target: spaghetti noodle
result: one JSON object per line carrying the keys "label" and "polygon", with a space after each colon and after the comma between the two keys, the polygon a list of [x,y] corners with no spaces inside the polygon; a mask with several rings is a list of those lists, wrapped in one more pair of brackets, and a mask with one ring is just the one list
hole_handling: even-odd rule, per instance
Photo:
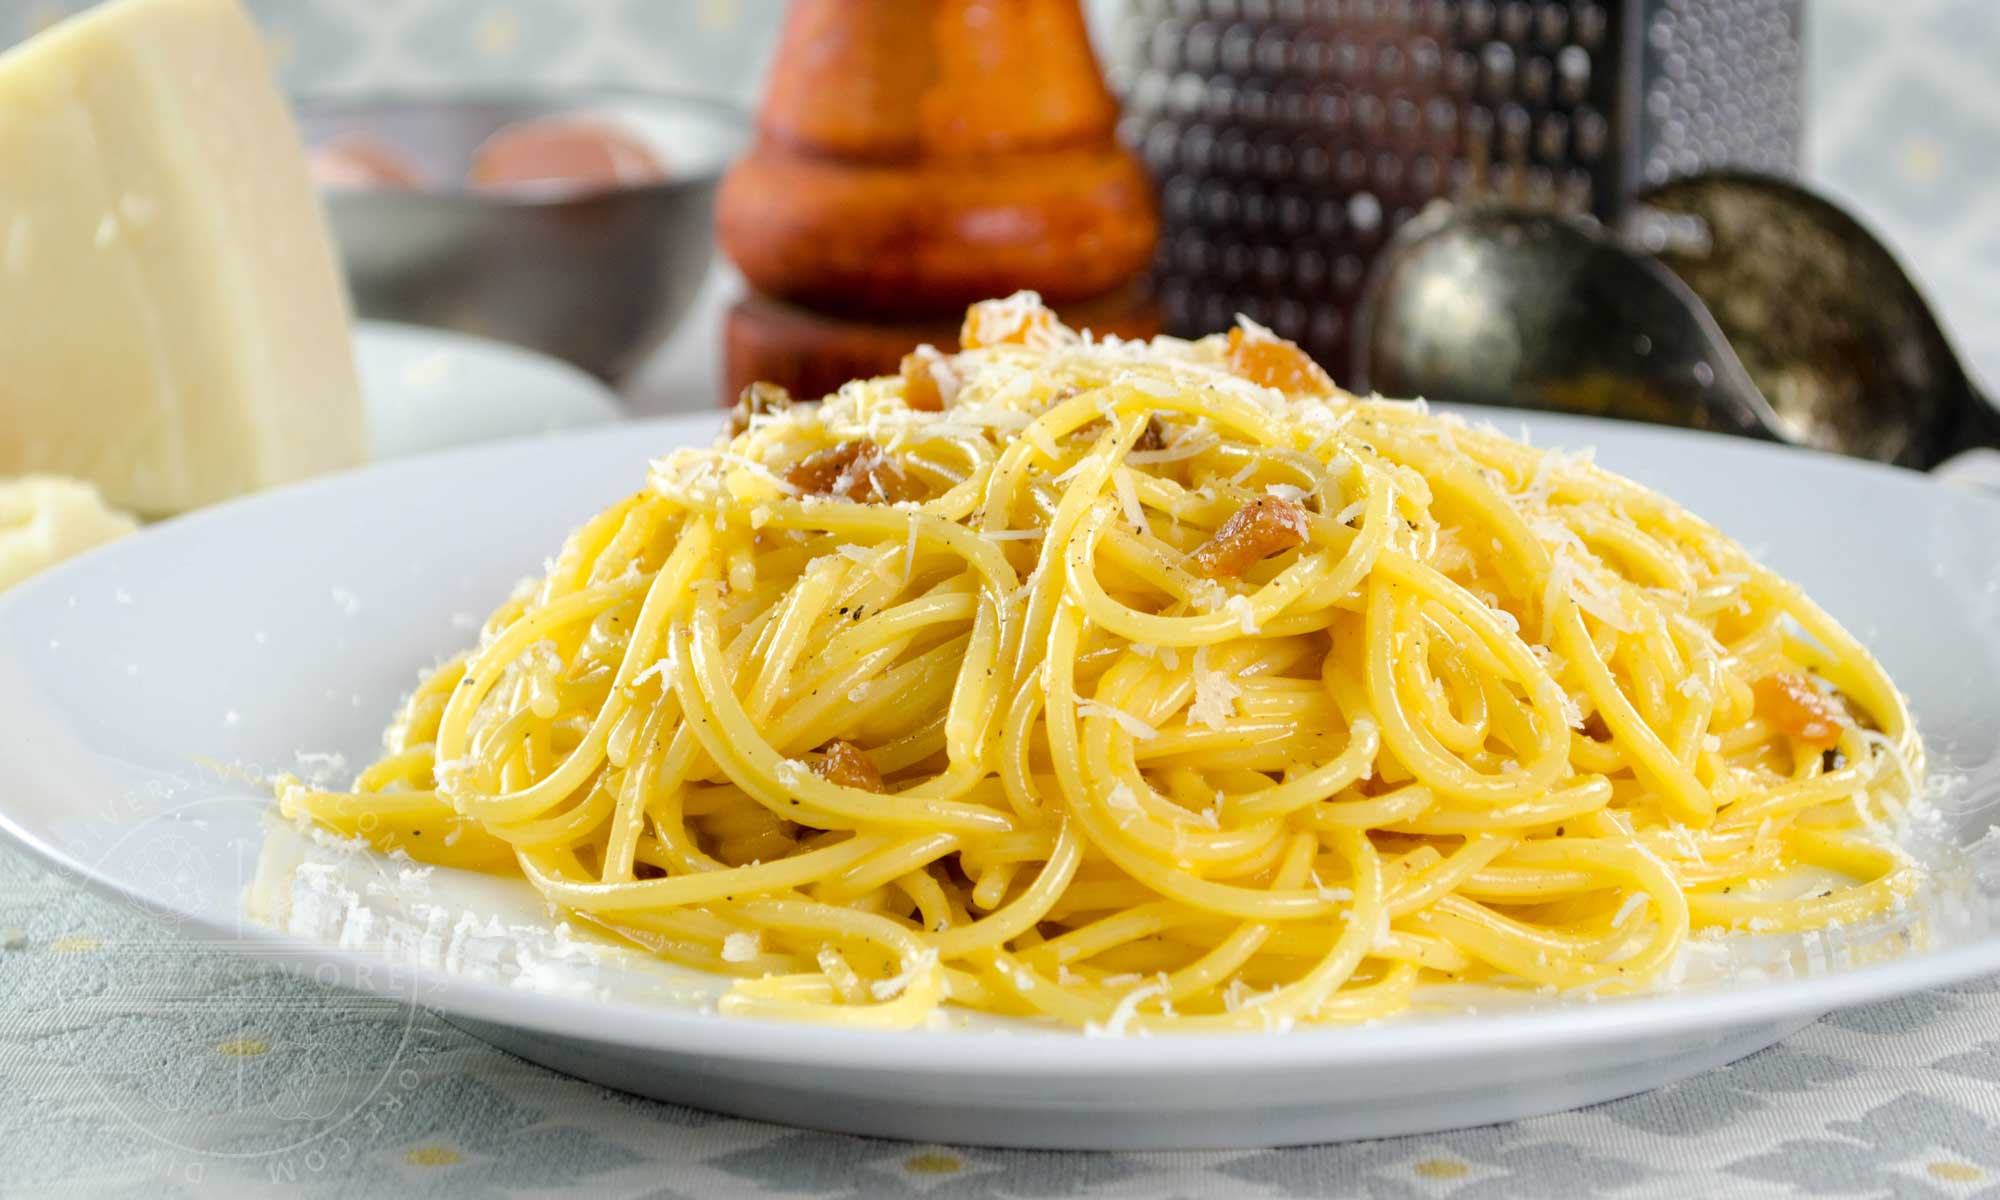
{"label": "spaghetti noodle", "polygon": [[655,461],[645,487],[583,524],[540,580],[524,585],[488,620],[478,646],[431,673],[387,733],[388,752],[342,793],[284,786],[284,810],[434,863],[521,874],[560,908],[668,960],[737,977],[724,1011],[865,1026],[910,1027],[948,1004],[1106,1030],[1260,1029],[1377,1017],[1418,1004],[1432,982],[1623,992],[1655,985],[1699,930],[1806,930],[1888,911],[1914,888],[1918,870],[1878,829],[1913,792],[1923,753],[1898,692],[1862,646],[1796,589],[1686,510],[1579,457],[1541,451],[1413,405],[1341,394],[1297,349],[1252,325],[1200,341],[1100,342],[1071,333],[1027,294],[973,308],[960,354],[913,354],[901,375],[852,383],[816,405],[757,389],[727,440]]}

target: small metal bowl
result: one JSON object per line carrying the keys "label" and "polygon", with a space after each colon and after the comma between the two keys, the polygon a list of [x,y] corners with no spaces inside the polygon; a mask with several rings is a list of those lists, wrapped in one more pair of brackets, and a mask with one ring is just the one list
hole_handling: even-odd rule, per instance
{"label": "small metal bowl", "polygon": [[[712,201],[722,173],[748,141],[747,114],[723,103],[680,95],[609,89],[554,92],[515,91],[445,95],[393,95],[301,101],[298,116],[308,147],[355,139],[383,146],[422,169],[426,180],[418,187],[325,187],[326,209],[357,308],[362,316],[442,327],[521,344],[566,359],[612,382],[621,379],[673,330],[701,286],[714,255]],[[661,151],[666,180],[630,186],[475,190],[466,181],[475,151],[494,133],[517,122],[556,117],[599,118],[634,132]]]}

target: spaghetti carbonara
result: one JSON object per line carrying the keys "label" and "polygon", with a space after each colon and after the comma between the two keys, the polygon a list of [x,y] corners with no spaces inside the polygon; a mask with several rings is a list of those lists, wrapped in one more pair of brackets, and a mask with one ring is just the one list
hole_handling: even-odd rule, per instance
{"label": "spaghetti carbonara", "polygon": [[895,376],[855,382],[815,405],[754,387],[725,439],[655,461],[643,487],[580,527],[547,570],[494,612],[476,647],[431,673],[387,733],[387,753],[342,793],[284,786],[284,810],[431,862],[521,875],[566,913],[671,961],[735,977],[724,1012],[882,1027],[919,1025],[945,1004],[1102,1030],[1257,1030],[1376,1017],[1419,1005],[1433,983],[1620,993],[1654,985],[1704,930],[1805,930],[1889,911],[1915,886],[1918,869],[1880,832],[1916,789],[1922,751],[1898,693],[1865,649],[1794,587],[1671,501],[1595,467],[1408,404],[1344,395],[1299,350],[1251,324],[1196,342],[1091,340],[1024,295],[974,306],[957,355],[918,350]]}

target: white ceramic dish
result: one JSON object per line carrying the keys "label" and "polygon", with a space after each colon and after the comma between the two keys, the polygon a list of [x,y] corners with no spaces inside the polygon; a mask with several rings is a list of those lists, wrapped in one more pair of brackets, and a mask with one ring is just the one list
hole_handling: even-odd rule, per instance
{"label": "white ceramic dish", "polygon": [[602,424],[618,419],[620,413],[613,393],[594,377],[553,357],[506,343],[455,332],[382,321],[360,321],[355,328],[355,354],[367,412],[372,458],[381,461],[439,449]]}
{"label": "white ceramic dish", "polygon": [[[299,864],[321,850],[270,821],[262,773],[295,767],[297,751],[337,751],[360,763],[415,671],[472,636],[468,623],[551,553],[570,526],[638,481],[650,456],[710,436],[714,418],[686,418],[431,455],[282,491],[163,524],[0,597],[0,826],[50,862],[182,929],[367,990],[415,999],[527,1058],[625,1089],[750,1116],[853,1132],[941,1141],[1053,1147],[1180,1148],[1279,1144],[1437,1130],[1554,1110],[1645,1090],[1769,1045],[1827,1010],[2000,969],[2000,940],[1939,922],[1928,949],[1873,966],[1642,998],[1259,1036],[1107,1040],[1048,1030],[875,1033],[735,1021],[700,1011],[701,980],[566,942],[516,890],[365,858],[343,860],[358,882]],[[1962,842],[1984,834],[2000,712],[2000,506],[1899,471],[1715,437],[1567,419],[1535,418],[1537,443],[1598,446],[1600,461],[1678,496],[1763,553],[1869,641],[1908,692],[1942,770],[1965,778],[1952,818]],[[357,919],[372,895],[403,914]]]}

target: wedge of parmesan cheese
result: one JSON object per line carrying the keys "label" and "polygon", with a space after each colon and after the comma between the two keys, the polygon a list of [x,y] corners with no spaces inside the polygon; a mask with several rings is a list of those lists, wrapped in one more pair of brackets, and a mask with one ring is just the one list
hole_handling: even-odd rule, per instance
{"label": "wedge of parmesan cheese", "polygon": [[366,441],[344,291],[298,134],[270,73],[265,45],[236,0],[115,0],[58,25],[0,57],[0,404],[0,475],[46,473],[86,478],[114,504],[149,515],[170,513],[360,462]]}
{"label": "wedge of parmesan cheese", "polygon": [[92,485],[72,479],[45,476],[0,480],[0,591],[62,560],[135,531],[138,523],[130,516],[110,509]]}

